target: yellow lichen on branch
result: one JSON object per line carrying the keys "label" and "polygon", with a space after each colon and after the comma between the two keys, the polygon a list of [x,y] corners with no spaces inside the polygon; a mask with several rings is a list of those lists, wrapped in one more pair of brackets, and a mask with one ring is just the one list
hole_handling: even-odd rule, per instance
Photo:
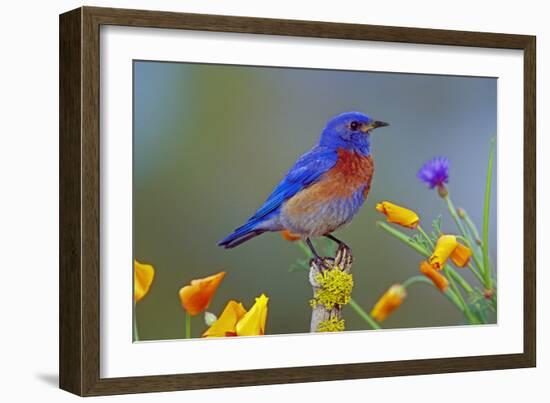
{"label": "yellow lichen on branch", "polygon": [[315,307],[319,304],[322,304],[325,308],[330,310],[336,305],[342,306],[348,304],[350,299],[351,293],[353,286],[353,278],[351,274],[343,271],[338,267],[335,267],[330,270],[326,270],[316,275],[315,280],[319,284],[320,288],[315,294],[314,298],[310,301],[311,307]]}
{"label": "yellow lichen on branch", "polygon": [[326,320],[319,323],[317,327],[317,332],[335,332],[344,331],[345,329],[345,320],[343,319],[331,318]]}
{"label": "yellow lichen on branch", "polygon": [[310,327],[310,332],[332,332],[345,330],[344,321],[342,318],[342,307],[349,303],[353,286],[353,278],[351,274],[352,256],[350,248],[341,245],[334,258],[313,259],[310,263],[310,271],[309,278],[313,291],[313,297],[310,303],[312,310],[312,315]]}

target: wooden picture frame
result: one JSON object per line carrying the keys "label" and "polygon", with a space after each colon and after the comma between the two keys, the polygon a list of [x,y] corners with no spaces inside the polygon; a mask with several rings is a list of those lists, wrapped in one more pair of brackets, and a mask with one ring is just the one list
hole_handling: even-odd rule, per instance
{"label": "wooden picture frame", "polygon": [[[536,45],[535,36],[348,24],[134,10],[84,7],[60,15],[60,296],[60,388],[82,396],[287,383],[423,374],[533,367],[536,362],[536,294],[535,279],[536,257],[536,151],[535,146],[536,80],[535,75]],[[100,378],[99,260],[100,232],[99,112],[100,30],[101,25],[110,25],[327,38],[522,50],[524,54],[524,262],[524,317],[523,354],[512,354],[300,367],[116,378]]]}

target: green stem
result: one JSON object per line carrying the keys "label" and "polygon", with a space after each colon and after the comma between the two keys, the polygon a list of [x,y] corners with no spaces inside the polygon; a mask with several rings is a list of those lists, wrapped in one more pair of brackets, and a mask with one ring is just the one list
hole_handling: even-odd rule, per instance
{"label": "green stem", "polygon": [[[436,287],[431,280],[424,276],[420,276],[415,276],[411,277],[404,282],[403,282],[402,286],[407,289],[409,287],[414,284],[423,283]],[[463,307],[461,303],[458,298],[452,290],[448,289],[442,294],[462,312],[464,312]]]}
{"label": "green stem", "polygon": [[448,288],[445,292],[444,295],[460,310],[463,314],[464,312],[461,302],[452,289]]}
{"label": "green stem", "polygon": [[419,224],[417,227],[418,231],[422,234],[427,241],[433,250],[434,247],[434,244],[430,237],[427,234]]}
{"label": "green stem", "polygon": [[444,266],[443,270],[447,276],[448,277],[449,281],[451,288],[458,298],[462,307],[462,308],[465,312],[466,309],[466,304],[460,292],[459,291],[455,281],[454,280],[450,275],[448,266]]}
{"label": "green stem", "polygon": [[468,320],[472,324],[478,324],[479,322],[475,316],[473,315],[458,288],[454,279],[451,274],[451,268],[446,265],[444,268],[446,274],[450,281],[449,282],[452,290],[458,299],[462,307],[462,311]]}
{"label": "green stem", "polygon": [[467,293],[471,294],[473,291],[473,289],[467,281],[457,272],[451,267],[448,265],[446,265],[447,272],[451,275],[449,276],[454,279]]}
{"label": "green stem", "polygon": [[482,263],[479,258],[476,254],[471,241],[469,235],[462,224],[458,215],[455,207],[449,195],[443,198],[445,199],[447,206],[449,212],[455,222],[467,245],[472,252],[472,256],[474,261],[478,267],[482,268]]}
{"label": "green stem", "polygon": [[358,305],[356,301],[352,298],[350,298],[349,302],[349,306],[363,319],[374,329],[381,329],[380,325],[368,314],[366,313],[360,305]]}
{"label": "green stem", "polygon": [[414,249],[422,255],[427,257],[431,254],[421,246],[416,243],[408,236],[398,230],[395,229],[385,223],[378,221],[377,226],[383,229],[391,235],[405,243],[409,246]]}
{"label": "green stem", "polygon": [[489,232],[489,225],[490,207],[491,193],[492,171],[495,149],[495,140],[494,137],[491,141],[489,156],[486,179],[486,185],[484,203],[483,228],[483,238],[482,242],[483,258],[483,266],[484,284],[487,290],[492,289],[492,285],[491,270],[489,262],[488,244]]}
{"label": "green stem", "polygon": [[308,256],[306,257],[312,258],[313,256],[312,252],[311,251],[307,245],[306,245],[304,241],[300,240],[298,243],[298,245],[303,252]]}
{"label": "green stem", "polygon": [[134,301],[133,320],[133,341],[135,342],[140,340],[139,336],[137,320],[137,305]]}
{"label": "green stem", "polygon": [[460,235],[455,235],[457,239],[465,243],[468,243],[469,241],[469,239],[464,237]]}
{"label": "green stem", "polygon": [[480,283],[483,284],[484,284],[484,280],[482,276],[476,268],[470,263],[469,262],[468,267],[472,272]]}
{"label": "green stem", "polygon": [[[471,246],[473,245],[469,239],[459,235],[456,235],[457,240],[461,241],[470,247]],[[477,254],[477,250],[476,249],[472,249],[470,248],[471,251],[473,256],[474,256],[474,263],[477,259],[478,262],[480,262],[479,257]],[[472,268],[473,271],[474,266],[470,264],[469,264]]]}
{"label": "green stem", "polygon": [[[473,273],[479,281],[482,285],[483,283],[483,278],[477,269],[470,263],[468,263],[468,267]],[[467,243],[467,239],[461,236],[457,235],[456,238],[463,241],[463,242]]]}
{"label": "green stem", "polygon": [[191,316],[187,311],[185,314],[185,338],[189,339],[190,337],[191,339]]}
{"label": "green stem", "polygon": [[[472,287],[470,285],[461,275],[456,272],[453,268],[449,267],[448,271],[450,274],[460,285],[467,293],[471,294],[473,291]],[[432,248],[433,249],[434,248],[434,244],[431,239],[423,229],[420,225],[417,228],[419,231],[424,237],[428,242]]]}
{"label": "green stem", "polygon": [[467,212],[463,209],[462,208],[463,214],[463,219],[474,238],[474,242],[476,242],[476,244],[480,245],[482,241],[481,240],[478,230],[474,223],[471,219]]}
{"label": "green stem", "polygon": [[404,282],[402,283],[402,287],[406,289],[410,286],[414,284],[420,283],[424,283],[433,285],[433,282],[426,277],[422,275],[417,275],[419,276],[415,276],[411,277]]}
{"label": "green stem", "polygon": [[468,234],[465,229],[461,222],[455,207],[449,195],[448,195],[444,197],[445,201],[449,212],[463,236],[468,239]]}
{"label": "green stem", "polygon": [[[409,237],[397,230],[382,222],[377,222],[377,225],[385,230],[392,235],[398,239],[402,241],[425,257],[429,257],[430,253],[421,246],[413,242],[410,237]],[[473,292],[472,288],[462,276],[455,271],[451,269],[451,276],[469,293]],[[419,232],[429,239],[427,235],[420,226],[418,226]],[[446,268],[449,265],[445,265]]]}
{"label": "green stem", "polygon": [[[449,289],[445,292],[445,296],[451,300],[464,314],[471,323],[477,323],[477,320],[470,311],[467,305],[459,291],[456,285],[455,280],[459,282],[464,289],[468,292],[473,292],[472,288],[459,274],[455,272],[451,274],[451,268],[446,265],[444,267],[445,272],[449,278],[451,289]],[[377,225],[396,238],[402,241],[425,257],[429,257],[430,253],[421,246],[412,241],[410,237],[382,222],[377,222]],[[424,231],[420,229],[419,231],[427,237]],[[418,279],[413,282],[419,281]]]}

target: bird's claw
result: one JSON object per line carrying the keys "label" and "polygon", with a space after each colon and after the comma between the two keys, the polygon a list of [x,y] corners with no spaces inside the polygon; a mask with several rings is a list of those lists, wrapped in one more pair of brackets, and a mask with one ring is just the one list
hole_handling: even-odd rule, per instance
{"label": "bird's claw", "polygon": [[350,267],[352,262],[353,257],[351,248],[345,244],[343,243],[338,247],[334,260],[334,264],[337,266],[345,268],[346,267]]}
{"label": "bird's claw", "polygon": [[316,267],[320,272],[328,268],[336,267],[340,267],[343,269],[351,266],[352,260],[352,251],[350,247],[343,243],[341,243],[337,250],[334,258],[330,257],[322,257],[317,255],[313,257],[310,261],[310,266]]}
{"label": "bird's claw", "polygon": [[334,259],[329,257],[323,257],[317,256],[312,258],[310,262],[310,266],[316,267],[319,271],[322,271],[327,268],[330,268]]}

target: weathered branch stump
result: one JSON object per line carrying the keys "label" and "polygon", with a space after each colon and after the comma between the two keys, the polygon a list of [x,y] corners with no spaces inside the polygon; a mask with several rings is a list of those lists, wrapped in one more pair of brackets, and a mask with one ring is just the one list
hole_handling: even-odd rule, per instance
{"label": "weathered branch stump", "polygon": [[342,318],[342,309],[349,301],[353,284],[353,280],[351,272],[353,258],[351,249],[345,245],[341,245],[338,249],[334,258],[327,257],[320,259],[312,259],[310,265],[309,280],[313,290],[313,298],[310,302],[312,309],[312,313],[310,327],[310,332],[327,332],[340,331],[344,330],[344,321]]}

